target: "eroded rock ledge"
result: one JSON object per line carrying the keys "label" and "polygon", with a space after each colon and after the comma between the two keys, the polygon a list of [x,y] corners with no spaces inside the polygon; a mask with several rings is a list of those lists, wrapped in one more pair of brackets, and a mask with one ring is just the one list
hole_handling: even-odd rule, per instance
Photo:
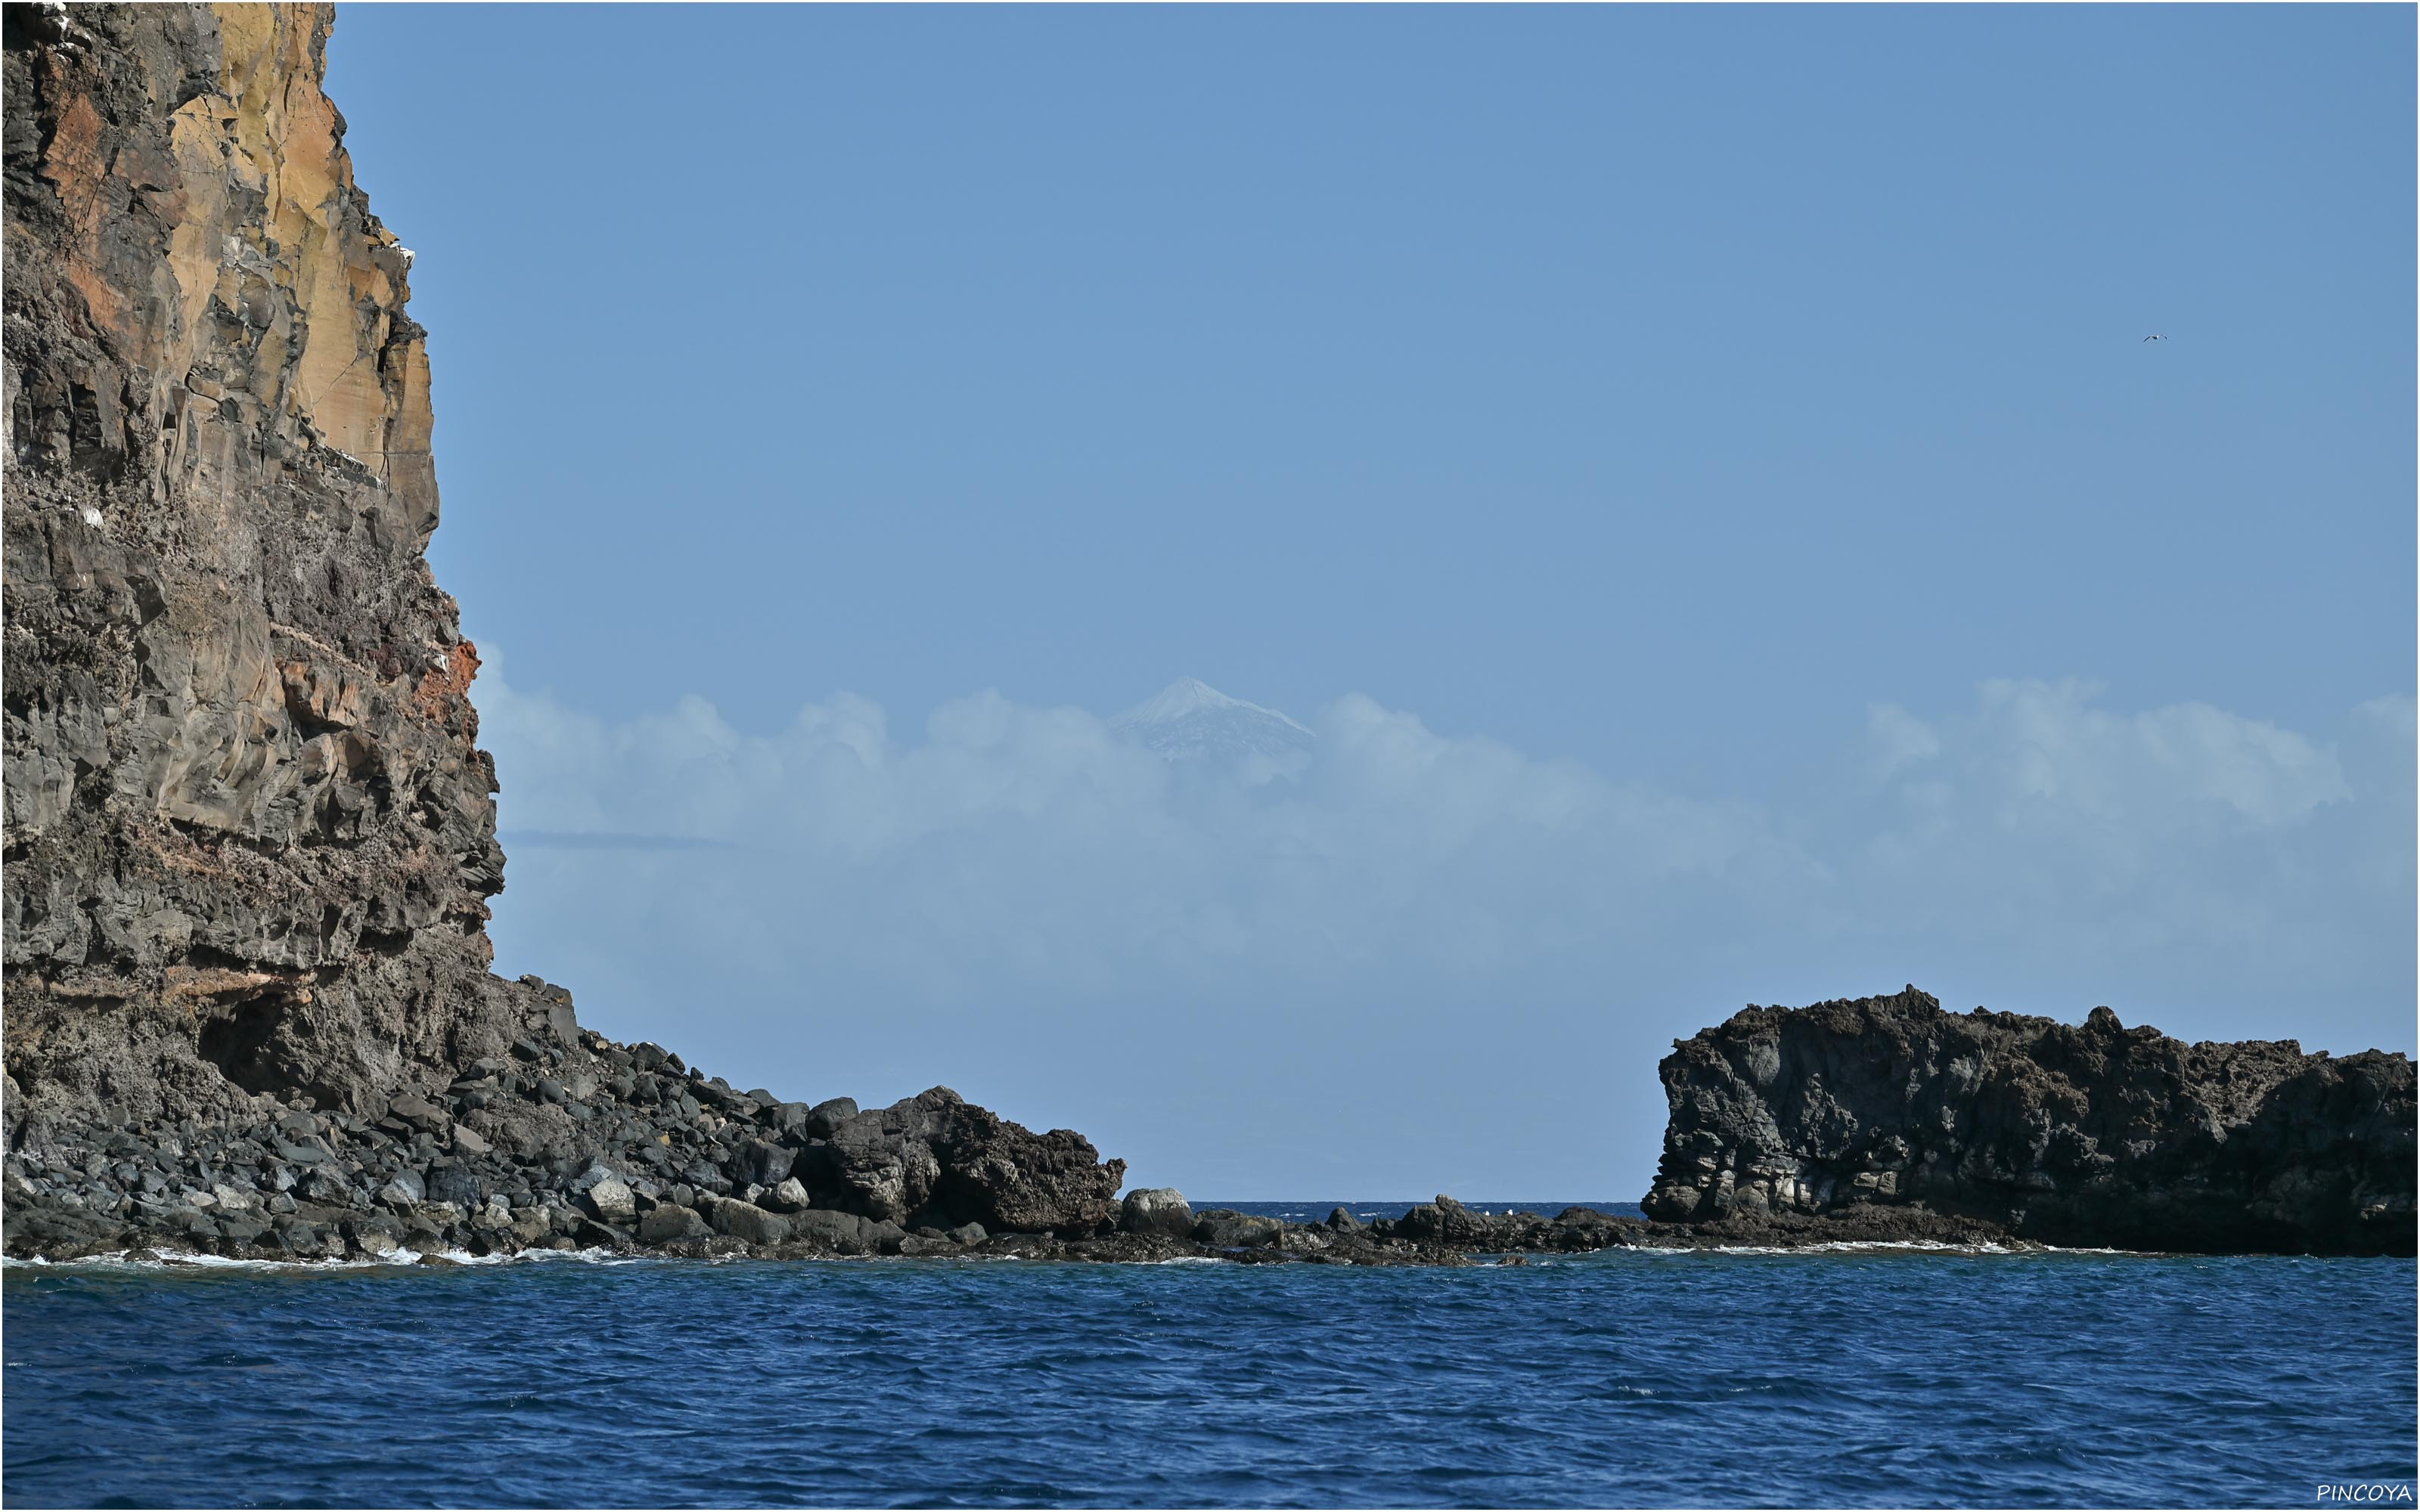
{"label": "eroded rock ledge", "polygon": [[1644,1209],[1652,1219],[1747,1229],[1847,1217],[1870,1225],[1892,1213],[1931,1212],[2057,1245],[2180,1251],[2412,1255],[2414,1248],[2414,1065],[2409,1057],[2372,1051],[2341,1057],[2304,1053],[2295,1041],[2188,1044],[2096,1008],[2082,1026],[1983,1010],[1955,1015],[1912,986],[1896,995],[1827,1002],[1798,1010],[1752,1007],[1683,1042],[1659,1066],[1671,1108],[1663,1158]]}

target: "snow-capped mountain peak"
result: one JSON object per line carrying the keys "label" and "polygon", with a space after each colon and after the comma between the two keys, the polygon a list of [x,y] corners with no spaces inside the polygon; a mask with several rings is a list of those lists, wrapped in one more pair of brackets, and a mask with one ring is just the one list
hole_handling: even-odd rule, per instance
{"label": "snow-capped mountain peak", "polygon": [[1147,702],[1110,719],[1110,727],[1165,756],[1280,756],[1307,750],[1317,739],[1313,732],[1282,713],[1226,695],[1196,678],[1181,678]]}

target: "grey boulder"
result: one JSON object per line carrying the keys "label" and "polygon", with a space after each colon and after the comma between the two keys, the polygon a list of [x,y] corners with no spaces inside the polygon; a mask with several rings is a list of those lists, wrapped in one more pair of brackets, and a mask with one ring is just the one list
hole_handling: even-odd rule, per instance
{"label": "grey boulder", "polygon": [[710,1231],[704,1218],[693,1209],[674,1204],[662,1204],[652,1210],[638,1225],[637,1237],[642,1242],[656,1244],[704,1237]]}
{"label": "grey boulder", "polygon": [[791,1221],[750,1203],[734,1199],[716,1202],[712,1211],[712,1225],[718,1231],[754,1244],[778,1243],[791,1236]]}
{"label": "grey boulder", "polygon": [[1123,1199],[1118,1227],[1124,1233],[1184,1238],[1190,1235],[1196,1225],[1195,1214],[1180,1192],[1171,1187],[1131,1190]]}
{"label": "grey boulder", "polygon": [[617,1178],[609,1177],[591,1185],[582,1196],[583,1202],[596,1217],[607,1224],[619,1227],[630,1224],[636,1216],[636,1198],[630,1188]]}
{"label": "grey boulder", "polygon": [[1276,1243],[1283,1234],[1285,1227],[1281,1220],[1222,1209],[1207,1211],[1201,1215],[1193,1229],[1193,1237],[1199,1242],[1216,1248],[1251,1248]]}

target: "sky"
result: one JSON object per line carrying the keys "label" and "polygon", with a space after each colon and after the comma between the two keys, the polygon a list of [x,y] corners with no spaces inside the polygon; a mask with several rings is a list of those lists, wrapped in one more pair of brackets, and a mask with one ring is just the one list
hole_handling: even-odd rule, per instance
{"label": "sky", "polygon": [[[584,1023],[788,1097],[885,1103],[941,1083],[1033,1127],[1080,1128],[1143,1184],[1216,1198],[1637,1199],[1661,1146],[1660,1055],[1740,1008],[1898,990],[2075,1021],[2099,1003],[2186,1038],[2299,1038],[2310,1049],[2414,1048],[2414,13],[2407,7],[846,8],[342,5],[329,57],[359,181],[415,257],[411,314],[429,329],[443,522],[429,554],[488,663],[473,692],[502,779],[498,968],[568,985]],[[1106,722],[1184,676],[1294,716],[1320,735],[1300,771],[1162,760]]]}

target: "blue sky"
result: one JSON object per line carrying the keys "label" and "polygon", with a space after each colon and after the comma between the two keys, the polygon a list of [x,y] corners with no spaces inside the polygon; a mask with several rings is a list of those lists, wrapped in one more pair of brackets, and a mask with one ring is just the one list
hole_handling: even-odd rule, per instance
{"label": "blue sky", "polygon": [[[415,252],[413,313],[430,328],[444,521],[431,557],[492,664],[476,690],[502,771],[511,883],[494,925],[501,964],[569,984],[586,1020],[786,1093],[887,1101],[941,1081],[1032,1125],[1069,1124],[1195,1196],[1637,1196],[1657,1152],[1656,1055],[1739,1005],[1926,986],[1950,1002],[2077,1016],[2098,1002],[2186,1036],[2297,1036],[2329,1049],[2413,1045],[2413,14],[2404,8],[945,8],[345,6],[330,78],[372,205]],[[1170,774],[1099,725],[1183,674],[1291,713],[1323,733],[1313,769],[1276,786]],[[542,838],[583,831],[706,842],[569,846]]]}

